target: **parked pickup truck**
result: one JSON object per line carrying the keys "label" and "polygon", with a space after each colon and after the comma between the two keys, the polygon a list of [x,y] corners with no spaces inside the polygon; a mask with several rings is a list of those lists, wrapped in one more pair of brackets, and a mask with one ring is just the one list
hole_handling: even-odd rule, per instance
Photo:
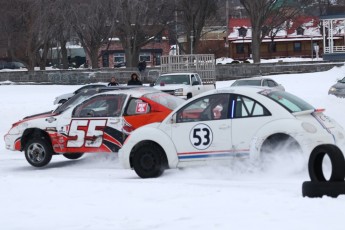
{"label": "parked pickup truck", "polygon": [[169,73],[167,74],[163,74],[158,77],[156,81],[153,85],[153,87],[164,92],[186,99],[192,98],[192,97],[208,90],[215,89],[215,83],[208,84],[204,84],[200,77],[198,73]]}

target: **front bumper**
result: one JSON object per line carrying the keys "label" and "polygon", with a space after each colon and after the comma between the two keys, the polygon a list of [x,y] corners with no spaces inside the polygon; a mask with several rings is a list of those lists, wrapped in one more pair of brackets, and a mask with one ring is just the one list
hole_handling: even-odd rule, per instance
{"label": "front bumper", "polygon": [[5,145],[6,149],[14,151],[20,151],[21,149],[21,143],[20,139],[21,141],[20,135],[14,135],[8,134],[4,136]]}

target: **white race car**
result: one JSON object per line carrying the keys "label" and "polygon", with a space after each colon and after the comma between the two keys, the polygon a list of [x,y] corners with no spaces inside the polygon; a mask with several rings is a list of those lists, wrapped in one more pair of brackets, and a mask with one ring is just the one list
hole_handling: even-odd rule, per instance
{"label": "white race car", "polygon": [[75,91],[71,93],[63,94],[55,98],[54,103],[55,104],[62,104],[64,103],[72,97],[80,92],[84,91],[84,90],[88,89],[104,87],[108,86],[106,84],[94,83],[92,84],[88,84],[83,86]]}
{"label": "white race car", "polygon": [[301,99],[287,92],[273,89],[258,87],[231,87],[222,89],[209,91],[187,101],[172,112],[160,123],[146,125],[132,132],[119,152],[119,157],[125,168],[132,168],[141,178],[159,177],[166,168],[175,168],[204,163],[211,160],[223,160],[235,157],[251,157],[255,160],[263,153],[269,152],[274,153],[284,144],[309,156],[313,152],[319,152],[326,151],[330,154],[335,151],[340,152],[344,145],[344,129],[333,120],[324,114],[322,110],[316,109]]}
{"label": "white race car", "polygon": [[25,157],[30,164],[36,167],[41,167],[47,165],[54,155],[60,154],[69,159],[78,159],[86,152],[117,152],[130,132],[141,126],[154,122],[160,122],[175,108],[184,102],[184,100],[149,87],[140,87],[134,89],[109,91],[92,96],[81,102],[84,96],[70,99],[74,101],[67,102],[53,112],[48,112],[27,117],[13,124],[11,128],[4,138],[7,149],[15,151],[25,151]]}

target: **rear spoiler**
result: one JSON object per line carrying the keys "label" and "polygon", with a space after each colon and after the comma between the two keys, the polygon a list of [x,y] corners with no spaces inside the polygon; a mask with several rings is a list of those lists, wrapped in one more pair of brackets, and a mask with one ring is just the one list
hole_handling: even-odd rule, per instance
{"label": "rear spoiler", "polygon": [[291,113],[295,116],[298,116],[305,115],[313,113],[321,113],[325,111],[325,109],[309,109],[311,110],[307,110],[298,112]]}

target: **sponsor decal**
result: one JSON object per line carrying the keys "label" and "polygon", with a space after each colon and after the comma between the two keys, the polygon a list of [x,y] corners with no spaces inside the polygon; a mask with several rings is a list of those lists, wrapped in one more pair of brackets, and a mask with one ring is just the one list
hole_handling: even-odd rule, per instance
{"label": "sponsor decal", "polygon": [[137,102],[136,109],[136,113],[147,113],[148,105],[148,103],[144,102]]}

